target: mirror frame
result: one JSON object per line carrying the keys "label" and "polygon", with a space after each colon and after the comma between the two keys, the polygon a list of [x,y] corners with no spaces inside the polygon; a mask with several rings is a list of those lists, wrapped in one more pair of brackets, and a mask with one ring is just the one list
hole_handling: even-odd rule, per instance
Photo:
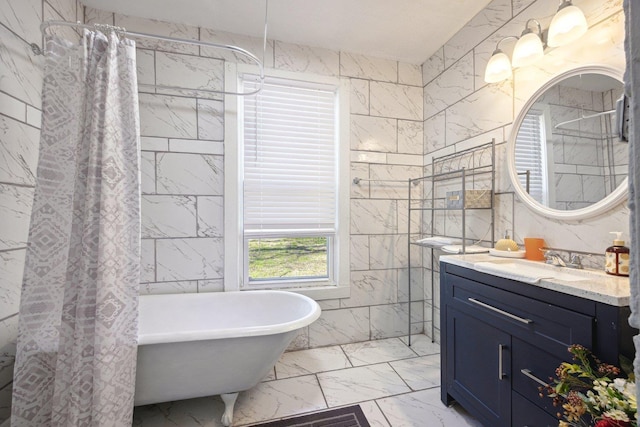
{"label": "mirror frame", "polygon": [[552,78],[536,91],[523,106],[514,122],[507,144],[507,158],[510,180],[521,201],[530,209],[539,214],[553,219],[572,220],[579,220],[599,215],[613,208],[628,197],[628,177],[611,193],[601,200],[588,207],[572,210],[560,210],[547,207],[537,201],[527,193],[520,183],[515,166],[515,143],[518,131],[528,111],[537,100],[545,91],[566,78],[587,73],[593,73],[602,74],[617,79],[624,85],[623,72],[610,66],[596,65],[578,67],[562,73]]}

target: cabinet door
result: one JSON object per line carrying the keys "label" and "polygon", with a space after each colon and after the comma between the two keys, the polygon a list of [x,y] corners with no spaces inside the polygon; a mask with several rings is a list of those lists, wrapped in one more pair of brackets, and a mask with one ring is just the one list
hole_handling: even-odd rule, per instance
{"label": "cabinet door", "polygon": [[512,410],[513,418],[512,427],[557,427],[559,423],[559,419],[549,414],[518,394],[517,392],[512,392]]}
{"label": "cabinet door", "polygon": [[494,427],[509,426],[511,421],[510,404],[511,393],[510,374],[511,369],[510,362],[510,335],[472,316],[448,307],[445,336],[447,352],[446,366],[441,367],[446,370],[446,383],[447,393],[481,421],[485,425]]}

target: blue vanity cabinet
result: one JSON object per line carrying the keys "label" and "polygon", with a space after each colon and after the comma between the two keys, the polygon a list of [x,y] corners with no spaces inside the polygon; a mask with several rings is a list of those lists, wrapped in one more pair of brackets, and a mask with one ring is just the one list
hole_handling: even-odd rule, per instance
{"label": "blue vanity cabinet", "polygon": [[455,400],[487,427],[533,427],[558,426],[557,409],[552,406],[552,399],[540,396],[539,387],[550,380],[559,364],[570,359],[567,346],[577,343],[591,349],[605,362],[619,365],[618,353],[633,358],[632,331],[626,320],[629,313],[628,307],[617,307],[527,284],[482,273],[443,261],[440,265],[441,310],[441,399],[447,406]]}

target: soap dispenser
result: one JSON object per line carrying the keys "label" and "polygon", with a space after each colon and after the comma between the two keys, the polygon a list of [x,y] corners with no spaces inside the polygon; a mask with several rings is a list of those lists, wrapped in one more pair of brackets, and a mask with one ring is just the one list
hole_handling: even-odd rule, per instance
{"label": "soap dispenser", "polygon": [[609,233],[617,235],[613,242],[613,246],[607,248],[605,255],[605,269],[606,273],[619,276],[629,276],[629,255],[630,251],[628,247],[624,246],[624,242],[621,238],[622,232],[611,232]]}

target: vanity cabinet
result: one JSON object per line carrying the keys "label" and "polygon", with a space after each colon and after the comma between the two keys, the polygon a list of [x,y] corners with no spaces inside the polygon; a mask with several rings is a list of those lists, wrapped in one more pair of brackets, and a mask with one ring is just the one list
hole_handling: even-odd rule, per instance
{"label": "vanity cabinet", "polygon": [[514,426],[523,427],[558,426],[557,409],[552,406],[552,399],[539,397],[539,387],[548,381],[562,361],[569,361],[571,356],[567,349],[572,344],[581,344],[593,350],[594,354],[607,363],[619,365],[619,353],[633,359],[632,329],[628,325],[629,307],[618,307],[508,279],[497,277],[443,261],[440,265],[441,308],[441,401],[448,406],[455,400],[487,427]]}

